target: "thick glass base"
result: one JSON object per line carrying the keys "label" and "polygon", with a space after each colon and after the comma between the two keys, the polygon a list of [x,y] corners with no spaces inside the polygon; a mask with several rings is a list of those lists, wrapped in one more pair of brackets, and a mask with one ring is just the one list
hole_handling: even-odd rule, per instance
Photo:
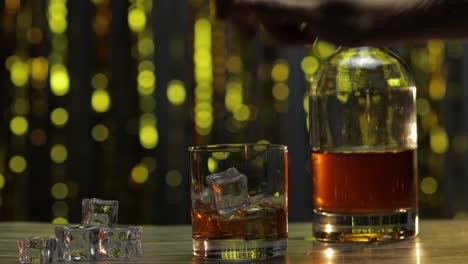
{"label": "thick glass base", "polygon": [[400,210],[392,212],[365,214],[347,214],[333,213],[314,210],[313,233],[317,241],[330,242],[360,242],[364,243],[371,242],[390,242],[410,238],[416,236],[418,232],[418,216],[416,210]]}
{"label": "thick glass base", "polygon": [[210,259],[220,261],[241,261],[262,260],[284,255],[287,247],[287,240],[238,240],[237,239],[227,240],[193,239],[193,254],[196,258],[203,259]]}

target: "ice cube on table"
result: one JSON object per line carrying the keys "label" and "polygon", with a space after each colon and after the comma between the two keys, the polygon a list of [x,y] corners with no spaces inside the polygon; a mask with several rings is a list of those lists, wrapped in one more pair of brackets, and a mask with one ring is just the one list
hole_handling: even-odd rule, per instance
{"label": "ice cube on table", "polygon": [[112,200],[103,200],[95,198],[90,199],[82,199],[82,224],[84,225],[107,226],[112,227],[116,225],[118,217],[118,201]]}
{"label": "ice cube on table", "polygon": [[22,263],[57,263],[57,242],[56,238],[48,237],[27,237],[29,238],[18,239],[19,255],[19,261]]}
{"label": "ice cube on table", "polygon": [[58,247],[58,259],[68,261],[93,260],[96,258],[96,254],[99,246],[98,241],[99,231],[99,227],[95,226],[87,225],[70,225],[68,226],[56,226],[55,231]]}
{"label": "ice cube on table", "polygon": [[99,235],[99,251],[97,255],[97,259],[114,258],[122,258],[131,259],[136,258],[142,256],[142,246],[141,241],[142,227],[133,226],[135,227],[116,227],[112,228],[106,227],[101,227]]}
{"label": "ice cube on table", "polygon": [[243,208],[249,205],[248,184],[246,176],[234,168],[229,168],[228,170],[206,176],[205,179],[208,185],[212,197],[211,201],[214,208],[221,214],[228,214],[238,209]]}

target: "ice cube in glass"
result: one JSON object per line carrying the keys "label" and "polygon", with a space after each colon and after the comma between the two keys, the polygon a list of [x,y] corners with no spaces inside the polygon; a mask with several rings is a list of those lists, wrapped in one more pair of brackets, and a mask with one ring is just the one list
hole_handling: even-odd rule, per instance
{"label": "ice cube in glass", "polygon": [[126,258],[131,259],[136,258],[142,256],[142,248],[141,241],[142,227],[132,226],[128,227],[100,228],[99,241],[99,251],[97,255],[98,258]]}
{"label": "ice cube in glass", "polygon": [[68,261],[94,260],[96,257],[96,253],[98,249],[98,245],[99,227],[95,226],[87,225],[71,225],[69,226],[59,226],[55,227],[55,233],[57,238],[58,246],[58,259]]}
{"label": "ice cube in glass", "polygon": [[89,199],[87,198],[82,200],[82,224],[84,225],[107,226],[112,227],[117,224],[118,214],[118,207],[119,203],[115,200],[103,200],[95,198]]}
{"label": "ice cube in glass", "polygon": [[18,240],[19,254],[19,259],[21,263],[56,263],[57,259],[57,242],[56,238],[50,237],[29,237]]}
{"label": "ice cube in glass", "polygon": [[230,168],[225,171],[209,175],[205,178],[211,192],[212,199],[211,199],[213,207],[221,214],[228,214],[238,209],[243,208],[249,205],[249,197],[248,192],[247,177],[235,168]]}

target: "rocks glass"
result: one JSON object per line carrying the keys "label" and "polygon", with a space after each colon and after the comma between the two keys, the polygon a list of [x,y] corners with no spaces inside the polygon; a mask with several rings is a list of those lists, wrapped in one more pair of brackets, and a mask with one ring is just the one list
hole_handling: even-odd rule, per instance
{"label": "rocks glass", "polygon": [[288,170],[287,147],[282,145],[264,144],[229,144],[225,145],[211,145],[190,147],[191,200],[192,204],[191,216],[192,222],[193,253],[196,258],[222,260],[251,260],[264,259],[282,255],[286,252],[287,238],[287,218]]}

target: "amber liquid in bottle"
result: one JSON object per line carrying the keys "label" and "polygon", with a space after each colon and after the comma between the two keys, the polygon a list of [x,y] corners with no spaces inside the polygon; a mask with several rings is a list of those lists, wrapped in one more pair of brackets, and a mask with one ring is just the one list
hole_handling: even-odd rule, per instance
{"label": "amber liquid in bottle", "polygon": [[417,193],[416,150],[405,150],[401,151],[365,152],[312,152],[311,156],[313,195],[313,201],[315,210],[326,212],[341,213],[370,213],[387,212],[417,208]]}

